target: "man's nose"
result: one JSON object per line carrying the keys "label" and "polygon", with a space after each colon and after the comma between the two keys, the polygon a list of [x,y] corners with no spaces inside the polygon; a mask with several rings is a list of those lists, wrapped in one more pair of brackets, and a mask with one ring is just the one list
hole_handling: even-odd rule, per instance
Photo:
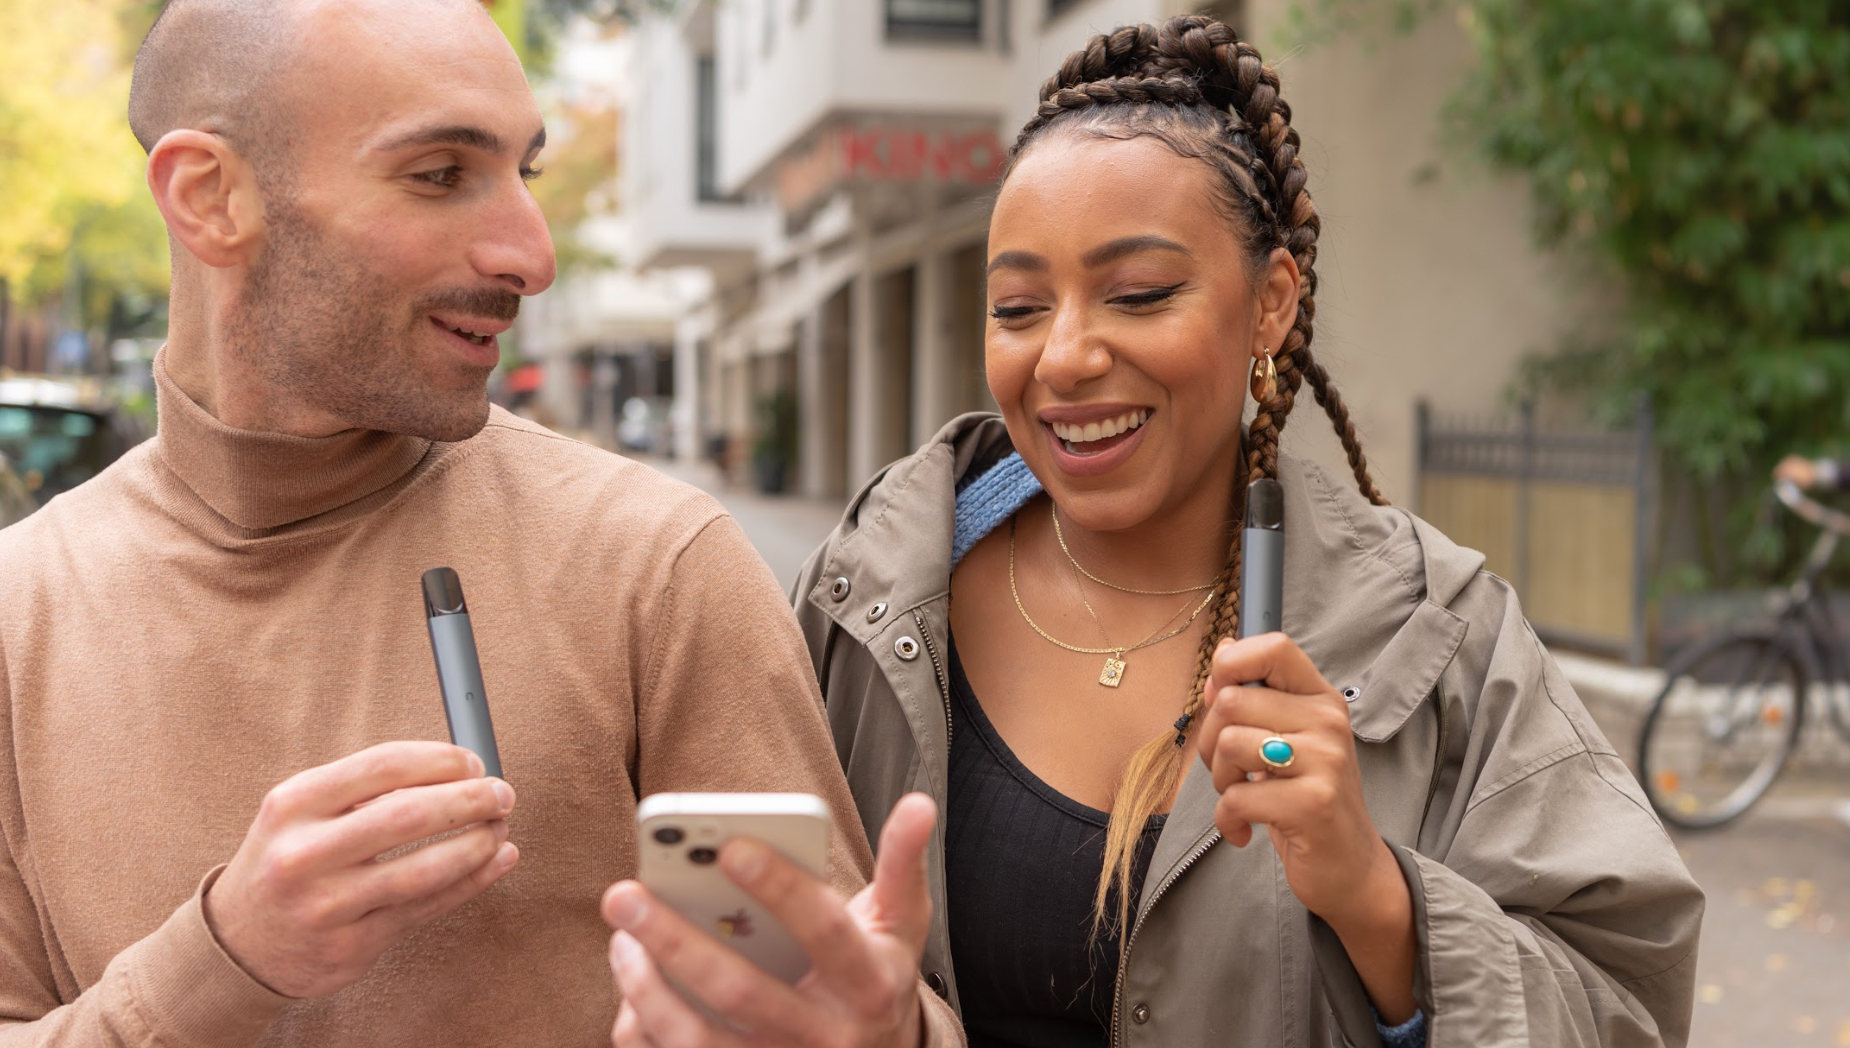
{"label": "man's nose", "polygon": [[1035,379],[1057,393],[1065,395],[1074,392],[1082,383],[1106,374],[1112,366],[1112,356],[1108,347],[1090,329],[1081,309],[1056,306],[1050,327],[1034,371]]}
{"label": "man's nose", "polygon": [[545,290],[553,283],[556,273],[556,262],[550,232],[538,203],[522,181],[495,195],[481,217],[481,226],[475,233],[471,251],[474,268],[483,275],[522,295],[535,295]]}

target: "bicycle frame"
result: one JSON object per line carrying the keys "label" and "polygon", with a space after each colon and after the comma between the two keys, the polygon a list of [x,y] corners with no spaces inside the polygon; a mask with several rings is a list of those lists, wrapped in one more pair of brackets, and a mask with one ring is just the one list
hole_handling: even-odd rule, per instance
{"label": "bicycle frame", "polygon": [[[1820,529],[1797,577],[1783,590],[1775,592],[1768,607],[1782,633],[1789,630],[1789,638],[1804,661],[1811,683],[1828,688],[1850,682],[1850,652],[1846,652],[1822,577],[1842,539],[1850,532],[1850,516],[1822,505],[1803,495],[1797,487],[1783,482],[1775,486],[1775,495],[1794,513]],[[1850,720],[1835,708],[1834,695],[1822,697],[1838,728],[1850,738]],[[1803,714],[1804,696],[1799,695],[1796,713]]]}

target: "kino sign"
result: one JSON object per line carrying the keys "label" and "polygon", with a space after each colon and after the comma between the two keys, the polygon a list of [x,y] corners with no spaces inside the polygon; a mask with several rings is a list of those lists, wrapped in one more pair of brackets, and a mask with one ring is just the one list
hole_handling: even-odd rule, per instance
{"label": "kino sign", "polygon": [[1006,151],[995,132],[987,129],[928,129],[889,124],[854,124],[835,127],[819,136],[809,148],[786,159],[777,170],[777,198],[785,211],[797,211],[817,202],[845,183],[903,183],[936,182],[949,185],[984,186],[998,180],[1006,161]]}

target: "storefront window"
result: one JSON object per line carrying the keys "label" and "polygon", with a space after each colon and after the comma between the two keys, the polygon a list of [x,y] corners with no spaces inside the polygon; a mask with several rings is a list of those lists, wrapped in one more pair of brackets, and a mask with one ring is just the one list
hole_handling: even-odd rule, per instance
{"label": "storefront window", "polygon": [[885,0],[887,33],[889,38],[902,37],[980,41],[982,34],[982,0]]}

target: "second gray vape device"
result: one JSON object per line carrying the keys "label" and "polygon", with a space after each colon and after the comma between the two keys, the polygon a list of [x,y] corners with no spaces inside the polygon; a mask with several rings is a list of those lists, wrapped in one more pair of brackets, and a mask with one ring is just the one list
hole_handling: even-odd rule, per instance
{"label": "second gray vape device", "polygon": [[421,580],[428,625],[441,693],[452,742],[476,753],[484,763],[486,776],[503,777],[471,625],[458,574],[446,566],[425,571]]}
{"label": "second gray vape device", "polygon": [[1242,639],[1281,630],[1284,540],[1282,487],[1275,479],[1261,478],[1252,482],[1248,490],[1243,534],[1241,596],[1239,635]]}

